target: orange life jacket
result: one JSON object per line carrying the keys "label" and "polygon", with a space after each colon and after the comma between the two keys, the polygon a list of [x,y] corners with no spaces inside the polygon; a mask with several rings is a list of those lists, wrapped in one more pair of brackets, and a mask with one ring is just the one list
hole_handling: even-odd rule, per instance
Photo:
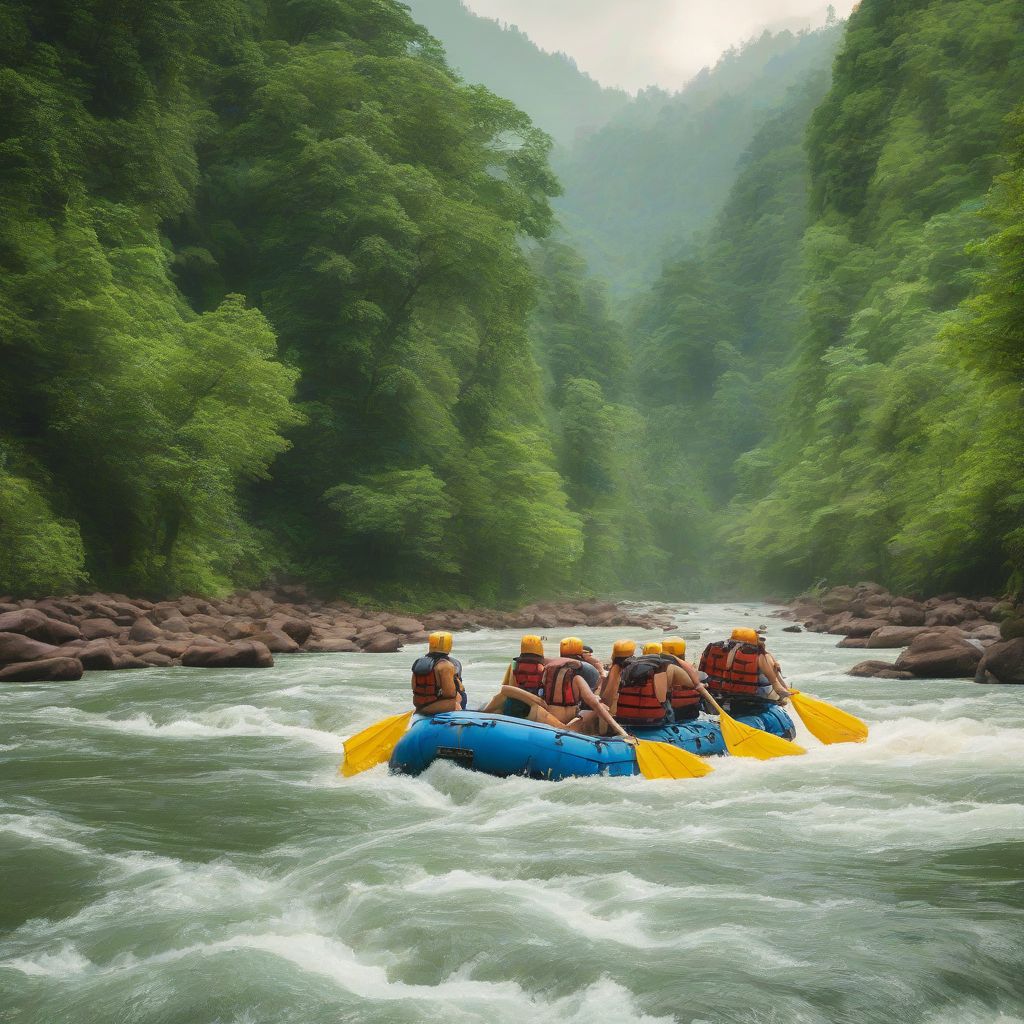
{"label": "orange life jacket", "polygon": [[700,670],[706,673],[708,689],[716,693],[743,696],[756,696],[759,689],[763,684],[760,678],[759,657],[765,650],[764,646],[732,641],[720,641],[709,644],[701,656]]}
{"label": "orange life jacket", "polygon": [[539,697],[544,698],[544,677],[545,661],[540,655],[526,654],[513,659],[512,666],[512,681],[515,686]]}
{"label": "orange life jacket", "polygon": [[668,700],[662,701],[658,699],[655,677],[665,671],[665,662],[657,656],[628,659],[621,668],[615,716],[619,724],[635,726],[658,726],[670,721],[671,706]]}
{"label": "orange life jacket", "polygon": [[[701,701],[701,695],[694,689],[688,688],[684,690],[670,690],[669,695],[671,705],[674,711],[678,710],[691,713],[695,708],[699,708]],[[670,654],[663,654],[662,658],[668,663],[683,667],[683,660]]]}
{"label": "orange life jacket", "polygon": [[559,657],[548,661],[543,672],[543,696],[549,707],[573,707],[580,703],[575,683],[581,667],[578,659]]}
{"label": "orange life jacket", "polygon": [[460,694],[464,692],[461,673],[463,668],[460,662],[444,654],[433,653],[422,656],[412,664],[412,690],[414,707],[418,711],[440,700],[445,699],[437,666],[439,661],[447,661],[455,667],[455,682],[457,693]]}

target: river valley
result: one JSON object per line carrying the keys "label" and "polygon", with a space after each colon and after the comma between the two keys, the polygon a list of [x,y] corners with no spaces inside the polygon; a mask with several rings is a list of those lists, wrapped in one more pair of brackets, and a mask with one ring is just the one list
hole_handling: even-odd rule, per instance
{"label": "river valley", "polygon": [[[769,623],[769,641],[791,684],[862,716],[873,729],[867,745],[822,747],[797,723],[807,757],[764,762],[720,758],[704,780],[583,779],[554,784],[481,776],[444,763],[418,779],[391,777],[381,768],[347,781],[337,775],[342,738],[408,705],[408,668],[414,653],[283,656],[271,670],[158,669],[87,674],[80,682],[0,686],[0,1021],[16,1024],[143,1022],[147,1024],[415,1024],[439,1022],[654,1022],[1011,1024],[1024,1018],[1024,688],[945,681],[851,679],[843,674],[864,652],[835,648],[835,636],[785,633],[764,607],[705,605],[679,618],[692,655],[733,625]],[[511,630],[456,634],[472,706],[491,694],[519,638]],[[583,634],[602,656],[622,629],[594,629]]]}

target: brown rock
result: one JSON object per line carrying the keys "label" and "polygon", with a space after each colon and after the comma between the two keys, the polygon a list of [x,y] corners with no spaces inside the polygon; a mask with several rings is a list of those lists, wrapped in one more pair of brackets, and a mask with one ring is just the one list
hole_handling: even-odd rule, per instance
{"label": "brown rock", "polygon": [[836,646],[842,648],[863,649],[868,646],[868,642],[867,638],[861,637],[854,637],[846,636]]}
{"label": "brown rock", "polygon": [[83,638],[90,640],[120,636],[122,630],[111,618],[103,617],[101,618],[86,618],[79,623]]}
{"label": "brown rock", "polygon": [[311,622],[293,617],[274,616],[267,622],[267,628],[280,631],[290,637],[296,644],[301,646],[308,640],[313,631],[313,626]]}
{"label": "brown rock", "polygon": [[139,660],[143,662],[149,667],[168,667],[175,664],[175,660],[156,651],[152,651],[138,655]]}
{"label": "brown rock", "polygon": [[[843,634],[851,638],[866,638],[872,635],[875,631],[887,626],[886,620],[882,619],[855,619],[840,627]],[[830,634],[838,631],[835,629],[829,629]]]}
{"label": "brown rock", "polygon": [[84,668],[91,671],[109,671],[116,668],[118,659],[122,656],[115,644],[110,639],[102,638],[90,642],[75,651],[75,655],[81,662]]}
{"label": "brown rock", "polygon": [[51,619],[66,623],[74,623],[71,615],[63,608],[52,600],[45,600],[36,603],[35,608]]}
{"label": "brown rock", "polygon": [[144,642],[158,639],[161,635],[161,630],[148,619],[140,616],[134,623],[129,632],[128,637],[130,641],[139,642]]}
{"label": "brown rock", "polygon": [[172,659],[180,659],[188,649],[194,646],[201,646],[190,641],[184,640],[175,640],[171,641],[164,641],[158,644],[156,648],[157,652]]}
{"label": "brown rock", "polygon": [[142,658],[126,653],[120,653],[115,657],[114,668],[116,671],[143,669],[151,667],[148,661]]}
{"label": "brown rock", "polygon": [[402,635],[422,632],[424,627],[422,622],[414,618],[408,617],[397,617],[386,620],[383,624],[389,632]]}
{"label": "brown rock", "polygon": [[326,638],[322,639],[308,641],[305,650],[316,653],[349,653],[359,651],[360,648],[350,640],[338,638]]}
{"label": "brown rock", "polygon": [[160,628],[165,633],[180,634],[193,632],[187,620],[180,615],[165,617],[160,623]]}
{"label": "brown rock", "polygon": [[262,643],[273,653],[296,653],[299,649],[299,645],[288,635],[278,630],[267,629],[254,635],[249,639]]}
{"label": "brown rock", "polygon": [[896,661],[896,669],[910,672],[918,678],[973,678],[982,656],[980,645],[946,633],[933,631],[917,636]]}
{"label": "brown rock", "polygon": [[869,636],[867,647],[874,649],[894,649],[908,646],[918,636],[931,631],[928,627],[918,626],[884,626],[877,629]]}
{"label": "brown rock", "polygon": [[887,617],[890,623],[895,626],[902,626],[906,627],[921,626],[925,625],[926,614],[924,609],[915,605],[900,604],[892,606]]}
{"label": "brown rock", "polygon": [[854,677],[863,678],[911,679],[915,677],[911,673],[897,669],[894,664],[876,660],[868,660],[857,664],[848,670],[847,674]]}
{"label": "brown rock", "polygon": [[804,631],[800,625],[795,624],[781,628],[783,632],[796,633],[801,633]]}
{"label": "brown rock", "polygon": [[974,682],[983,683],[1024,685],[1024,636],[998,642],[987,649],[978,665]]}
{"label": "brown rock", "polygon": [[261,631],[263,627],[259,624],[250,620],[237,620],[225,622],[221,628],[221,632],[228,641],[240,640],[249,638]]}
{"label": "brown rock", "polygon": [[369,640],[362,649],[368,653],[390,653],[398,651],[403,645],[403,639],[395,634],[385,632]]}
{"label": "brown rock", "polygon": [[0,665],[34,661],[49,658],[59,657],[60,652],[58,647],[35,640],[20,634],[7,632],[0,632]]}
{"label": "brown rock", "polygon": [[77,658],[63,657],[53,658],[10,664],[0,670],[0,682],[55,681],[79,680],[83,674],[83,665]]}
{"label": "brown rock", "polygon": [[966,633],[965,639],[975,639],[980,640],[984,643],[993,643],[1001,639],[1000,627],[993,623],[987,623],[983,625],[972,625]]}
{"label": "brown rock", "polygon": [[926,614],[925,625],[931,626],[958,625],[969,617],[967,609],[962,605],[952,602],[947,602],[934,607]]}
{"label": "brown rock", "polygon": [[241,640],[233,643],[220,645],[192,645],[183,655],[181,664],[191,667],[218,668],[259,668],[272,667],[274,663],[271,653],[264,644],[251,640]]}
{"label": "brown rock", "polygon": [[850,604],[859,597],[853,588],[846,586],[841,586],[832,589],[823,596],[820,601],[820,608],[827,614],[834,614],[849,610]]}

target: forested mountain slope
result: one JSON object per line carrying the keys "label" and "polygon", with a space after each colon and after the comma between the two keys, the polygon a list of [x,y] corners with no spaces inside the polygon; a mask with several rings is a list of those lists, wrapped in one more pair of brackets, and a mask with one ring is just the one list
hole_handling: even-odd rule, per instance
{"label": "forested mountain slope", "polygon": [[726,54],[714,68],[703,71],[681,92],[672,96],[649,89],[599,131],[580,140],[570,151],[556,154],[555,168],[564,186],[564,196],[555,204],[565,228],[586,258],[592,272],[606,280],[620,297],[650,285],[664,260],[689,246],[692,234],[708,227],[736,178],[738,160],[764,121],[783,104],[790,88],[827,69],[841,37],[841,25],[802,34],[770,33]]}
{"label": "forested mountain slope", "polygon": [[[741,457],[731,470],[737,494],[727,522],[730,556],[776,584],[796,587],[823,576],[834,580],[872,577],[905,589],[995,589],[1024,571],[1021,373],[1021,134],[1020,105],[1024,97],[1024,10],[1016,0],[922,0],[894,5],[883,0],[864,0],[850,21],[829,93],[812,118],[808,137],[813,219],[801,241],[800,322],[791,356],[749,413],[758,425],[770,424],[770,440]],[[780,352],[779,334],[774,330],[763,351]],[[728,293],[714,281],[708,287],[720,303]]]}
{"label": "forested mountain slope", "polygon": [[460,0],[405,0],[414,17],[443,43],[449,64],[469,83],[481,83],[497,94],[510,99],[561,145],[571,145],[579,134],[600,127],[629,102],[629,95],[622,90],[605,88],[578,68],[573,60],[564,54],[543,51],[519,29],[475,14],[466,8]]}
{"label": "forested mountain slope", "polygon": [[225,0],[201,6],[167,0],[123,5],[116,19],[100,0],[75,4],[5,1],[1,6],[0,147],[4,193],[0,213],[0,590],[41,592],[91,582],[137,592],[208,591],[263,578],[278,566],[333,587],[503,597],[556,589],[568,582],[584,540],[555,468],[527,327],[534,287],[520,239],[546,233],[555,184],[545,163],[549,143],[511,103],[452,79],[432,41],[393,0]]}

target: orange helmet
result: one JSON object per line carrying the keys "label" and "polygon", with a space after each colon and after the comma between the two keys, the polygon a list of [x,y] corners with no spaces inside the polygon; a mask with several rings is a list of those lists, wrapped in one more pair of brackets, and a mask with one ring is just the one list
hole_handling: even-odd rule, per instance
{"label": "orange helmet", "polygon": [[734,628],[731,634],[731,640],[749,644],[758,645],[760,641],[757,631],[751,628],[744,627]]}

